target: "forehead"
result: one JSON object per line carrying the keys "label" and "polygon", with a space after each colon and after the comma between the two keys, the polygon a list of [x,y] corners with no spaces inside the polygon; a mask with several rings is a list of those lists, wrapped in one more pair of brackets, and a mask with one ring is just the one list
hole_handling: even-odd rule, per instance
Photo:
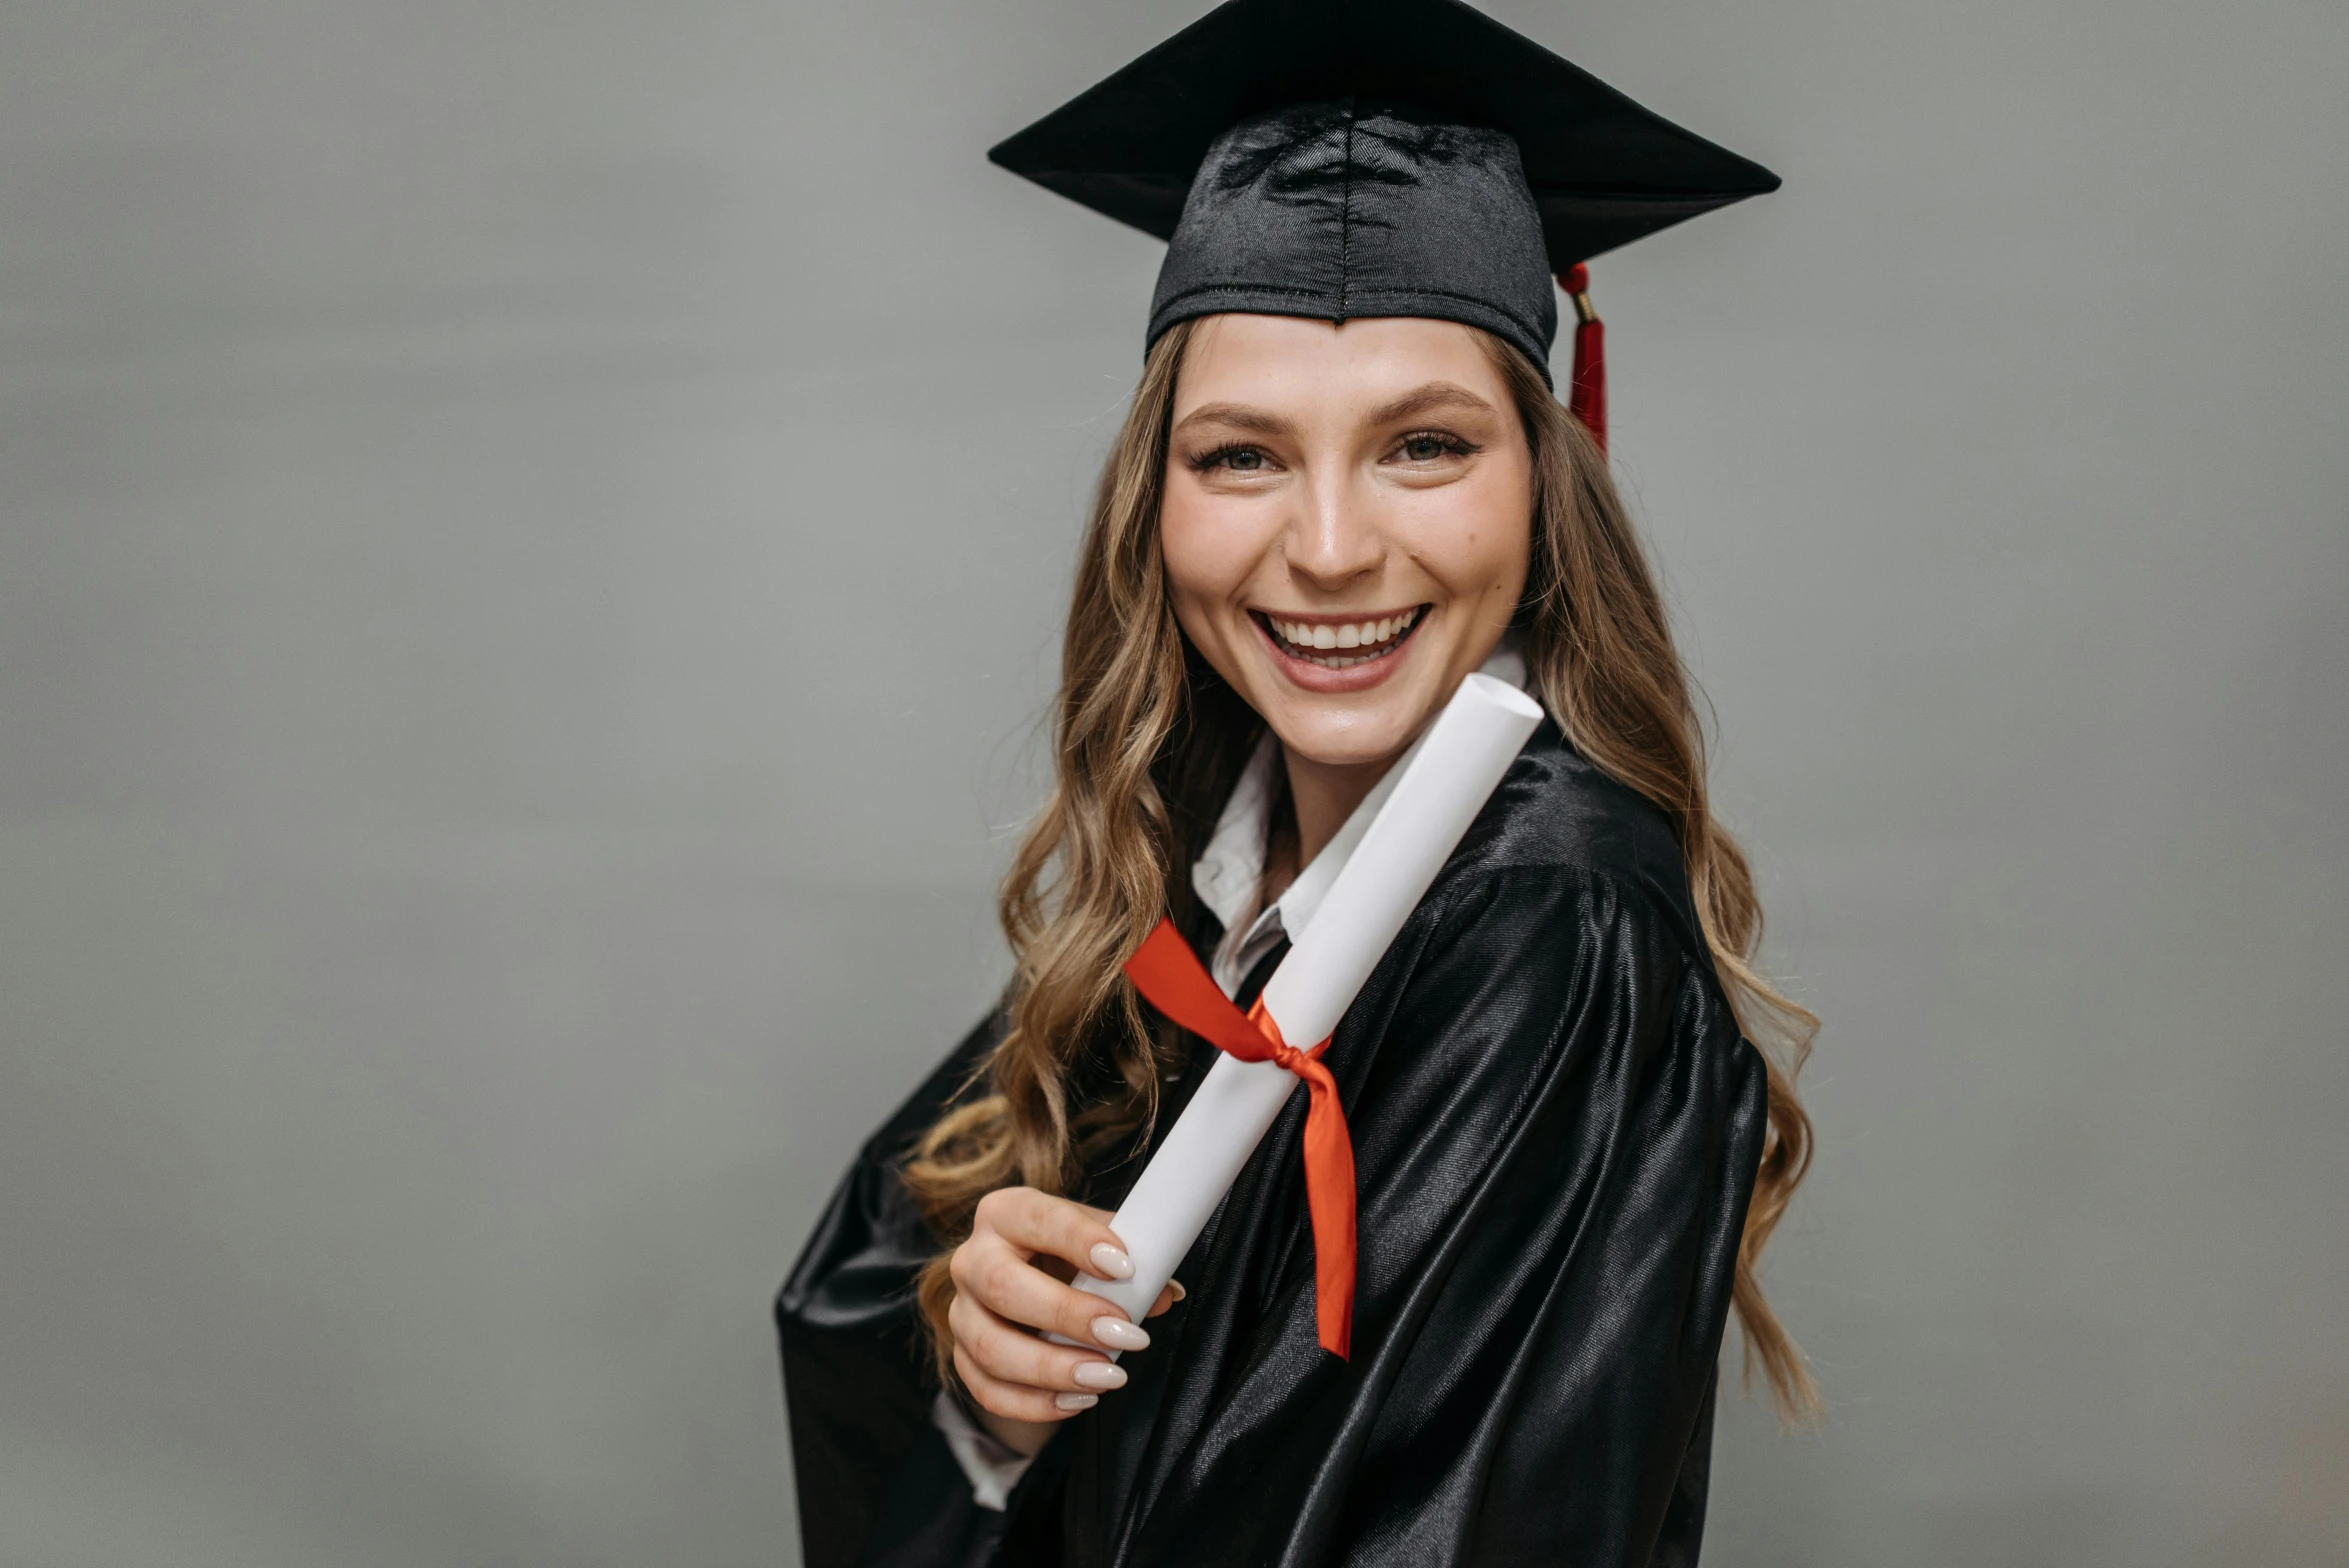
{"label": "forehead", "polygon": [[1240,404],[1297,417],[1344,417],[1378,408],[1433,382],[1449,382],[1482,396],[1497,409],[1508,407],[1508,389],[1475,329],[1457,323],[1416,317],[1362,318],[1340,323],[1297,317],[1226,314],[1200,319],[1186,349],[1175,392],[1174,419],[1210,402]]}

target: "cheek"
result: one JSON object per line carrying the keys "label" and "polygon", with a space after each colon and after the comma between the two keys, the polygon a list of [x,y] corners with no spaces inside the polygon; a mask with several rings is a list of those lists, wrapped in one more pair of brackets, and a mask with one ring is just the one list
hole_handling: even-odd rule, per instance
{"label": "cheek", "polygon": [[1195,641],[1201,640],[1203,620],[1234,599],[1252,575],[1266,548],[1255,509],[1221,503],[1221,498],[1202,495],[1182,482],[1186,476],[1172,477],[1160,513],[1161,550],[1178,616]]}
{"label": "cheek", "polygon": [[1507,599],[1512,604],[1521,592],[1529,569],[1531,528],[1530,475],[1526,468],[1492,465],[1468,482],[1431,493],[1435,503],[1417,521],[1414,558],[1455,597],[1464,600]]}

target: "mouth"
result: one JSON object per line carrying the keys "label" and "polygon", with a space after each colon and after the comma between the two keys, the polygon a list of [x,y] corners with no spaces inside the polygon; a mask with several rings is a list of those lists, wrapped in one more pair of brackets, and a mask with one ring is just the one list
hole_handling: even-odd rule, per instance
{"label": "mouth", "polygon": [[1406,644],[1430,606],[1423,604],[1402,611],[1345,620],[1329,617],[1295,617],[1268,611],[1248,612],[1277,650],[1286,657],[1329,670],[1342,670],[1390,658]]}

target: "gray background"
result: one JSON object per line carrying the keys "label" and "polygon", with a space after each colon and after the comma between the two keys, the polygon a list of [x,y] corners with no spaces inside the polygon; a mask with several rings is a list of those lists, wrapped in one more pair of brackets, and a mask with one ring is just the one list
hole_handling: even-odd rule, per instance
{"label": "gray background", "polygon": [[[0,9],[0,1558],[11,1568],[790,1563],[796,1546],[767,1301],[852,1144],[982,1005],[1003,971],[989,891],[1035,788],[1035,736],[1082,498],[1132,379],[1156,246],[986,167],[981,149],[1188,20],[1197,2],[540,3],[19,0]],[[1505,1],[1495,11],[1648,102],[1786,173],[1786,190],[1602,260],[1619,456],[1721,719],[1720,793],[1767,877],[1775,962],[1828,1020],[1808,1083],[1821,1161],[1769,1274],[1835,1405],[1823,1433],[1783,1439],[1758,1401],[1724,1413],[1710,1559],[1727,1564],[2316,1564],[2349,1561],[2349,830],[2343,825],[2349,497],[2349,10],[2335,0]]]}

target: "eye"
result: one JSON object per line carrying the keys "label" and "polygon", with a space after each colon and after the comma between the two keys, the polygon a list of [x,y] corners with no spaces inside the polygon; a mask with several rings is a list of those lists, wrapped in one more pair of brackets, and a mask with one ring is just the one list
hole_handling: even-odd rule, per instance
{"label": "eye", "polygon": [[1268,465],[1267,455],[1259,448],[1242,442],[1222,446],[1190,458],[1190,465],[1194,470],[1203,473],[1218,469],[1239,473],[1253,473],[1263,471]]}
{"label": "eye", "polygon": [[1413,463],[1431,463],[1447,457],[1468,455],[1476,450],[1476,446],[1446,431],[1427,430],[1408,433],[1399,442],[1394,452],[1405,461]]}

